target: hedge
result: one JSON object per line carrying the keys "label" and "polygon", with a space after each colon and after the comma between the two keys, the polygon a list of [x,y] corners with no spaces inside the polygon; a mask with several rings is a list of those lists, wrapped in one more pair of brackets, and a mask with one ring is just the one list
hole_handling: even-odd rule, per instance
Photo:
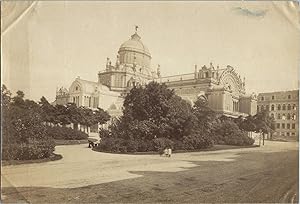
{"label": "hedge", "polygon": [[46,129],[46,134],[50,136],[54,139],[61,140],[78,140],[87,139],[89,135],[81,131],[72,129],[67,127],[61,127],[57,126],[51,127],[52,126],[47,126]]}

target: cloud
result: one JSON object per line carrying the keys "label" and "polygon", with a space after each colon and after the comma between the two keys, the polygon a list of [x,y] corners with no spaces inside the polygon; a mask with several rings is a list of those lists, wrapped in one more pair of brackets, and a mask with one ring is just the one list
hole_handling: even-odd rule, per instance
{"label": "cloud", "polygon": [[266,15],[267,11],[268,10],[250,10],[246,8],[239,7],[235,7],[231,9],[233,10],[233,11],[239,15],[241,15],[251,17],[264,17]]}

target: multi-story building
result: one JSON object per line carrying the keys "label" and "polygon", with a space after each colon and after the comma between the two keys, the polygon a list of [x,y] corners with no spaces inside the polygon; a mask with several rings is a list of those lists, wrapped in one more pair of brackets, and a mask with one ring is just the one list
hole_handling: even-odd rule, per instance
{"label": "multi-story building", "polygon": [[159,64],[154,72],[151,67],[151,55],[148,49],[141,40],[141,37],[135,32],[130,39],[121,44],[117,54],[116,61],[114,64],[108,57],[105,69],[98,73],[98,81],[89,81],[78,78],[73,82],[68,90],[64,88],[57,90],[56,100],[56,104],[65,104],[69,102],[73,102],[78,106],[84,106],[92,108],[100,107],[107,110],[113,117],[122,114],[122,108],[124,97],[133,86],[143,86],[152,81],[156,81],[159,83],[165,83],[169,88],[174,89],[177,94],[192,104],[199,96],[203,97],[207,100],[210,107],[219,113],[233,117],[237,117],[240,115],[256,115],[257,98],[255,94],[246,95],[245,90],[245,78],[242,79],[235,69],[231,66],[220,67],[218,66],[214,67],[212,63],[208,67],[204,65],[198,70],[196,65],[193,73],[179,75],[162,77],[160,71]]}
{"label": "multi-story building", "polygon": [[258,99],[257,112],[264,111],[268,111],[271,117],[273,117],[275,121],[275,127],[276,129],[273,135],[274,140],[277,138],[289,140],[298,140],[299,132],[298,106],[299,102],[299,90],[293,90],[291,91],[281,91],[277,92],[261,93],[258,95]]}

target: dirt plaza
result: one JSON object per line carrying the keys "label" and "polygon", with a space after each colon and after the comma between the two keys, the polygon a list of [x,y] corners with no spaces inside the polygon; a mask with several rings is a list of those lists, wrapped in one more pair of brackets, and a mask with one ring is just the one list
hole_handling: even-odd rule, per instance
{"label": "dirt plaza", "polygon": [[[86,144],[62,146],[56,146],[56,153],[64,156],[61,160],[35,164],[27,164],[6,166],[2,167],[2,199],[4,203],[15,202],[22,202],[38,203],[50,201],[57,202],[138,202],[142,200],[148,202],[278,202],[282,201],[289,202],[297,200],[298,178],[298,143],[292,142],[275,142],[267,141],[263,147],[202,152],[182,153],[173,154],[171,158],[161,157],[157,155],[136,155],[114,154],[95,152],[88,148]],[[264,193],[260,190],[264,188]]]}

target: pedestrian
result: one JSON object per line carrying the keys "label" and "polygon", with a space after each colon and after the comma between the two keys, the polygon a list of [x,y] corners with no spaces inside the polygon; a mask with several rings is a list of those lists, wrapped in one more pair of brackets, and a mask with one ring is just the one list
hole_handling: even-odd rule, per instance
{"label": "pedestrian", "polygon": [[169,147],[167,151],[168,152],[167,156],[168,154],[168,157],[171,157],[172,153],[172,149]]}
{"label": "pedestrian", "polygon": [[164,156],[167,156],[168,155],[168,151],[167,146],[164,150]]}

